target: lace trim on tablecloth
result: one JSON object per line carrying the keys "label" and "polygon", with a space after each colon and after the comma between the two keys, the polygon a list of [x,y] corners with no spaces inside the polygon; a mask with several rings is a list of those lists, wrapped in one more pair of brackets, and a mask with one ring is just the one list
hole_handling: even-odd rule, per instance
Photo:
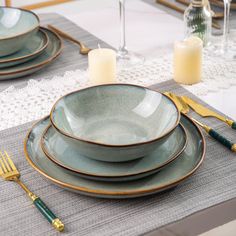
{"label": "lace trim on tablecloth", "polygon": [[[58,98],[72,91],[89,86],[88,76],[86,71],[78,70],[66,72],[63,76],[56,76],[51,79],[43,80],[29,80],[26,87],[19,89],[12,86],[0,93],[0,130],[12,127],[36,120],[49,114],[51,107]],[[191,86],[183,86],[196,95],[203,95],[212,92],[216,92],[222,89],[226,89],[232,86],[236,86],[236,62],[229,62],[225,63],[221,60],[212,59],[205,56],[203,72],[203,80],[201,83]],[[118,81],[122,83],[130,83],[147,86],[172,79],[172,56],[168,54],[158,59],[146,61],[144,65],[135,66],[125,71],[120,71],[118,74]]]}

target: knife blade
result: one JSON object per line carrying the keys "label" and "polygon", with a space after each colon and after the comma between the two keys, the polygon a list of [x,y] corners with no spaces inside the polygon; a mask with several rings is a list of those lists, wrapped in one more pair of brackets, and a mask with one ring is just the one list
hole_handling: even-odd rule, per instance
{"label": "knife blade", "polygon": [[203,117],[214,117],[224,122],[230,126],[231,128],[236,129],[236,122],[226,118],[224,116],[220,115],[217,113],[207,108],[190,98],[186,96],[182,96],[182,99],[197,113]]}

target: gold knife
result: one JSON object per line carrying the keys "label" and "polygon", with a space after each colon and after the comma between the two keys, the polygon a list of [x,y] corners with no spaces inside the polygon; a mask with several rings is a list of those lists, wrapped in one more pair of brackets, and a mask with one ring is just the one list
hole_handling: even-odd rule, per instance
{"label": "gold knife", "polygon": [[214,117],[224,122],[229,125],[232,129],[236,129],[236,122],[232,120],[228,119],[221,115],[209,109],[198,103],[190,98],[186,96],[182,96],[182,99],[197,113],[203,117]]}

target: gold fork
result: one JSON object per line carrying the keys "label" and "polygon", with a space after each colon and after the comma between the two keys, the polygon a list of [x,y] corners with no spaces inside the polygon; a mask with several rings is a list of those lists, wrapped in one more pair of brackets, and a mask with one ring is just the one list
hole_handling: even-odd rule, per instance
{"label": "gold fork", "polygon": [[78,40],[74,38],[68,34],[59,29],[54,26],[50,25],[48,25],[48,28],[52,30],[62,37],[63,38],[73,42],[79,45],[80,47],[80,54],[85,55],[86,55],[93,49],[88,48],[85,44]]}
{"label": "gold fork", "polygon": [[42,200],[33,193],[21,182],[20,177],[20,173],[17,169],[10,157],[6,151],[3,152],[5,153],[0,152],[0,176],[2,176],[5,180],[9,181],[13,181],[19,184],[24,190],[37,208],[46,218],[54,227],[56,229],[59,231],[63,231],[64,229],[64,225],[54,214],[46,205]]}

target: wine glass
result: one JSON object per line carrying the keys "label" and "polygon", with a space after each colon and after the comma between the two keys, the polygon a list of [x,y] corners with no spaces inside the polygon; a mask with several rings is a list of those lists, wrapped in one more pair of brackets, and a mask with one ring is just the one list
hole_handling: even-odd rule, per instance
{"label": "wine glass", "polygon": [[230,16],[230,12],[231,0],[224,0],[224,22],[223,39],[223,49],[222,47],[223,53],[223,57],[226,59],[236,59],[236,49],[234,44],[232,40],[229,38],[230,34],[230,22],[229,18]]}
{"label": "wine glass", "polygon": [[223,35],[223,51],[226,52],[228,48],[228,44],[229,28],[229,20],[230,10],[231,0],[226,0],[222,1],[224,2],[224,18]]}
{"label": "wine glass", "polygon": [[211,50],[212,48],[213,55],[221,56],[224,59],[230,59],[228,60],[236,59],[236,51],[235,44],[231,41],[229,37],[230,35],[230,19],[229,21],[230,15],[230,10],[231,0],[223,0],[224,4],[224,17],[223,30],[223,34],[222,41],[217,43],[213,43],[213,45],[211,45]]}
{"label": "wine glass", "polygon": [[125,0],[119,0],[120,21],[120,45],[118,50],[117,51],[117,58],[118,68],[123,69],[127,69],[138,64],[140,64],[144,63],[144,57],[140,55],[133,52],[128,51],[126,47],[126,39],[125,20]]}

